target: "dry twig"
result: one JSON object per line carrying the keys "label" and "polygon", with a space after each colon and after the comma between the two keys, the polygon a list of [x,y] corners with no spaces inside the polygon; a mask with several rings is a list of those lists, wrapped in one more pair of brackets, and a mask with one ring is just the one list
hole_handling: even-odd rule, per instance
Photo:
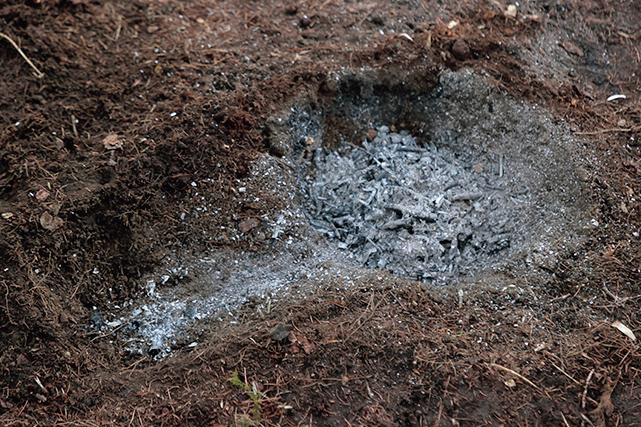
{"label": "dry twig", "polygon": [[518,373],[510,369],[503,366],[496,364],[492,363],[488,366],[493,367],[500,369],[504,371],[512,374],[516,376],[525,382],[533,387],[538,390],[540,390],[540,388],[535,384],[528,379],[524,377]]}
{"label": "dry twig", "polygon": [[584,391],[582,397],[582,409],[585,409],[586,402],[586,397],[590,381],[595,371],[592,369],[589,374],[586,380]]}
{"label": "dry twig", "polygon": [[575,379],[567,373],[562,369],[555,364],[553,362],[552,364],[555,368],[566,376],[577,384],[580,385],[580,382]]}
{"label": "dry twig", "polygon": [[45,76],[45,74],[38,70],[38,69],[33,63],[23,52],[20,48],[9,36],[5,34],[0,32],[0,37],[2,37],[9,41],[13,46],[20,54],[33,69],[34,71],[33,75],[34,74],[37,78],[41,78]]}
{"label": "dry twig", "polygon": [[573,133],[576,135],[596,135],[613,132],[629,132],[633,130],[632,128],[612,128],[610,129],[604,129],[597,131],[575,132]]}

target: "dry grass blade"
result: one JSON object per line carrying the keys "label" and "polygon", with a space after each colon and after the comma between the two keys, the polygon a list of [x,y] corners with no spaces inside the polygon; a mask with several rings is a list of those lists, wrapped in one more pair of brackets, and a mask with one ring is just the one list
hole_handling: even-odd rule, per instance
{"label": "dry grass blade", "polygon": [[632,331],[626,326],[619,321],[614,321],[611,326],[617,329],[633,341],[633,342],[636,341],[636,337]]}
{"label": "dry grass blade", "polygon": [[46,75],[45,74],[38,70],[38,69],[33,63],[23,52],[20,48],[10,37],[5,34],[0,32],[0,37],[2,37],[9,41],[25,60],[29,65],[33,68],[34,72],[33,74],[38,78],[42,78]]}
{"label": "dry grass blade", "polygon": [[555,364],[553,363],[551,364],[559,371],[574,382],[579,385],[581,385],[582,384],[567,373],[562,369]]}
{"label": "dry grass blade", "polygon": [[526,378],[514,371],[510,369],[503,366],[496,364],[492,363],[488,366],[500,369],[504,371],[512,374],[516,376],[525,382],[533,387],[538,390],[540,390],[540,388],[535,384]]}

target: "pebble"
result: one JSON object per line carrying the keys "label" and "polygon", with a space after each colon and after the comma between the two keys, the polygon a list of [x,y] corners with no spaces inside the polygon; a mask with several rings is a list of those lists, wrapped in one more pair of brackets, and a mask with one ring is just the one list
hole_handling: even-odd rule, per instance
{"label": "pebble", "polygon": [[462,38],[458,38],[455,42],[452,47],[451,51],[455,58],[462,60],[468,59],[470,54],[470,50],[468,44]]}
{"label": "pebble", "polygon": [[287,325],[283,323],[278,323],[277,325],[270,329],[269,333],[271,338],[276,341],[282,341],[286,339],[289,335],[292,328],[292,325]]}
{"label": "pebble", "polygon": [[260,224],[259,220],[257,218],[251,217],[241,222],[238,226],[239,230],[243,233],[246,233]]}

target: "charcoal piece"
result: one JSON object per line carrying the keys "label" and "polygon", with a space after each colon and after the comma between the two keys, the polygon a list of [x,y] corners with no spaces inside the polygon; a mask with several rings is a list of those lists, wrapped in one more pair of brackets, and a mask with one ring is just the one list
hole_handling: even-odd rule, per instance
{"label": "charcoal piece", "polygon": [[371,255],[377,252],[378,250],[373,244],[369,243],[367,243],[364,248],[361,260],[363,264],[367,264],[368,261]]}
{"label": "charcoal piece", "polygon": [[510,246],[510,235],[499,235],[490,238],[486,241],[485,246],[485,250],[489,253],[494,253],[507,248]]}
{"label": "charcoal piece", "polygon": [[377,267],[380,268],[384,268],[388,265],[389,259],[387,256],[381,256],[378,260],[376,264]]}
{"label": "charcoal piece", "polygon": [[[404,147],[399,147],[398,146],[397,151],[412,153],[425,153],[426,151],[427,150],[418,147],[406,146],[402,146]],[[424,157],[419,157],[419,159],[422,159]]]}
{"label": "charcoal piece", "polygon": [[518,231],[519,209],[525,205],[522,200],[507,195],[505,182],[494,174],[485,174],[482,165],[491,163],[468,154],[454,151],[450,146],[455,145],[455,137],[446,133],[438,144],[420,141],[405,130],[395,133],[385,126],[380,126],[372,141],[363,140],[361,148],[347,143],[338,149],[343,155],[316,149],[314,155],[314,170],[310,172],[316,179],[308,185],[310,225],[318,231],[337,241],[340,248],[352,251],[364,266],[371,268],[386,268],[398,274],[419,280],[441,280],[464,270],[481,268],[493,259],[499,260],[503,252],[511,247],[511,233]]}
{"label": "charcoal piece", "polygon": [[401,135],[394,133],[389,136],[391,144],[399,144],[403,141],[403,137]]}
{"label": "charcoal piece", "polygon": [[381,226],[381,229],[386,230],[395,230],[401,228],[411,228],[411,221],[410,221],[406,219],[401,219],[399,220],[389,221]]}
{"label": "charcoal piece", "polygon": [[323,209],[323,213],[325,213],[329,215],[334,217],[338,217],[345,216],[351,213],[351,208],[349,206],[345,205],[338,206],[336,205],[331,205],[327,204]]}
{"label": "charcoal piece", "polygon": [[458,194],[451,198],[453,202],[460,201],[473,201],[479,199],[483,196],[483,193],[479,192],[467,192],[459,194]]}
{"label": "charcoal piece", "polygon": [[99,330],[106,324],[105,319],[103,314],[97,311],[94,311],[90,319],[91,328],[92,328],[97,331]]}
{"label": "charcoal piece", "polygon": [[350,215],[345,215],[347,216],[337,217],[333,218],[332,221],[336,226],[343,227],[347,225],[352,225],[354,224],[355,218],[354,217]]}

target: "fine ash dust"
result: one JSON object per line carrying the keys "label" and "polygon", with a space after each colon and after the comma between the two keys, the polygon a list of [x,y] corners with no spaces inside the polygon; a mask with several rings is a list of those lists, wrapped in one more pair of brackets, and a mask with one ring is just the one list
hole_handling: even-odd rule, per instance
{"label": "fine ash dust", "polygon": [[[230,240],[263,239],[267,250],[238,252],[229,250],[194,253],[187,247],[164,258],[164,269],[148,277],[146,296],[139,301],[130,301],[118,316],[116,307],[107,317],[116,319],[108,324],[113,330],[118,329],[119,337],[132,354],[148,354],[157,359],[167,356],[176,349],[196,347],[200,336],[222,324],[233,324],[237,322],[237,310],[243,306],[265,315],[284,297],[294,298],[311,295],[315,292],[310,283],[335,283],[342,288],[350,286],[363,275],[357,271],[357,267],[308,227],[304,212],[297,201],[295,165],[265,154],[253,162],[248,178],[236,183],[235,201],[238,205],[257,204],[269,210],[255,221],[256,227],[243,233],[240,226],[235,229],[224,229]],[[187,227],[203,227],[203,241],[208,238],[207,218],[221,214],[210,201],[208,187],[215,181],[205,179],[191,185],[198,190],[186,204],[194,207],[193,213],[175,212],[175,216]]]}
{"label": "fine ash dust", "polygon": [[[594,223],[586,214],[584,189],[572,158],[585,158],[585,148],[535,106],[508,99],[486,80],[470,72],[443,72],[437,86],[419,92],[387,83],[369,71],[351,71],[329,76],[336,89],[335,109],[345,112],[354,127],[371,136],[354,144],[340,140],[337,152],[324,148],[337,141],[323,141],[325,112],[302,104],[268,121],[275,124],[270,140],[284,159],[264,155],[255,161],[248,177],[238,184],[237,203],[262,203],[265,213],[251,230],[227,230],[232,240],[261,235],[267,250],[251,253],[226,252],[192,253],[188,248],[165,259],[166,268],[148,278],[148,295],[116,314],[108,313],[110,325],[133,353],[148,353],[159,359],[175,349],[197,346],[198,337],[213,324],[235,322],[236,312],[243,304],[264,313],[281,298],[310,296],[319,285],[345,287],[369,281],[377,267],[394,275],[433,284],[474,283],[487,271],[528,278],[553,268],[560,254],[574,252]],[[189,223],[191,215],[175,212],[185,226],[204,223],[207,215],[217,215],[216,208],[207,203],[206,180],[198,184],[199,222]],[[398,125],[400,116],[407,128],[392,132],[389,127]]]}

